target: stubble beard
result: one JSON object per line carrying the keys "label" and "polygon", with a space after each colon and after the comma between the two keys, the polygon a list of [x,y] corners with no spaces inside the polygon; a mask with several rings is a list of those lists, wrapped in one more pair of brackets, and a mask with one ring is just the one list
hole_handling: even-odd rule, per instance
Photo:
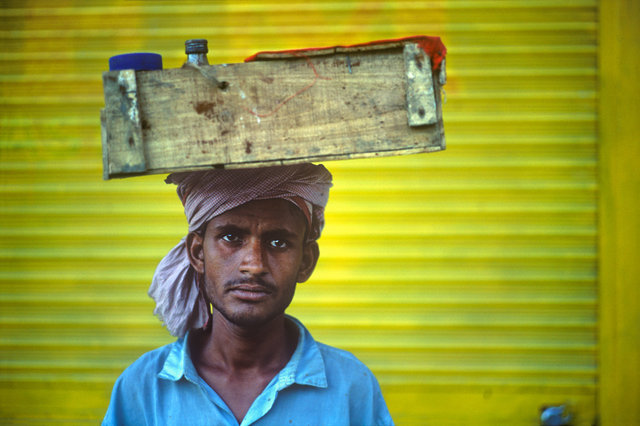
{"label": "stubble beard", "polygon": [[[203,275],[204,289],[204,294],[208,302],[212,304],[213,310],[220,314],[229,323],[242,328],[257,328],[270,322],[279,316],[283,315],[285,310],[290,304],[293,298],[295,292],[296,284],[293,284],[293,291],[289,298],[283,301],[282,306],[276,306],[270,311],[265,314],[256,313],[255,310],[259,308],[259,302],[254,305],[248,302],[241,303],[246,308],[241,310],[235,310],[229,309],[208,290],[214,288],[206,276],[206,271]],[[223,294],[230,287],[239,283],[237,281],[231,280],[224,284],[223,289]],[[264,286],[274,293],[278,290],[272,285],[264,283]],[[252,281],[261,281],[259,278]]]}

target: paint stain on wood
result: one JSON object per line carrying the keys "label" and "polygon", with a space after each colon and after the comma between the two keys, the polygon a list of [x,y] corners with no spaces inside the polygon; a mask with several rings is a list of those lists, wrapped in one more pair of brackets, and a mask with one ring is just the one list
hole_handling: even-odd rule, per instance
{"label": "paint stain on wood", "polygon": [[245,153],[247,154],[251,154],[252,150],[252,143],[250,141],[246,140],[245,141]]}
{"label": "paint stain on wood", "polygon": [[200,149],[201,154],[208,154],[212,152],[212,147],[217,143],[217,139],[207,140],[208,139],[204,139],[200,140],[196,140],[196,142]]}
{"label": "paint stain on wood", "polygon": [[193,104],[194,109],[199,115],[203,115],[209,119],[215,119],[215,111],[216,103],[204,101]]}

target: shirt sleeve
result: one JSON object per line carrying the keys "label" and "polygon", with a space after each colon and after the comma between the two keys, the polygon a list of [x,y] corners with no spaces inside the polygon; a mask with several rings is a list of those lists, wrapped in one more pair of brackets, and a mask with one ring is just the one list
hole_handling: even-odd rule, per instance
{"label": "shirt sleeve", "polygon": [[115,383],[112,391],[110,403],[101,426],[143,425],[147,424],[144,414],[145,410],[141,405],[143,402],[140,398],[141,393],[133,389],[131,378],[129,370],[125,370],[125,372],[119,377]]}
{"label": "shirt sleeve", "polygon": [[363,425],[369,424],[379,426],[393,426],[394,424],[381,391],[378,381],[371,371],[365,367],[368,374],[367,380],[363,381],[369,389],[361,391],[363,395],[369,395],[368,400],[365,404],[364,410],[360,411],[361,415],[366,413],[369,417],[361,418],[356,421],[359,422]]}
{"label": "shirt sleeve", "polygon": [[376,424],[384,426],[393,426],[394,424],[385,401],[383,397],[379,386],[377,380],[374,376],[375,384],[376,389],[374,399],[374,415],[376,419]]}

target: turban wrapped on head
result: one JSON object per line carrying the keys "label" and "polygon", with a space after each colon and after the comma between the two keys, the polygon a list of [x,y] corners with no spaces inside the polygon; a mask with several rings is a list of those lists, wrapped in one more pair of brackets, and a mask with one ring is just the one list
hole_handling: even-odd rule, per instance
{"label": "turban wrapped on head", "polygon": [[[212,219],[232,209],[254,200],[279,199],[289,200],[302,209],[305,205],[309,207],[309,224],[308,237],[313,240],[318,239],[324,225],[324,209],[327,203],[332,176],[324,166],[308,164],[266,167],[250,169],[226,169],[197,172],[174,173],[167,177],[166,182],[178,185],[177,192],[183,204],[190,231],[197,231]],[[161,319],[172,335],[182,337],[190,328],[203,328],[208,317],[208,307],[204,295],[200,292],[197,282],[197,274],[191,265],[187,254],[186,236],[159,262],[148,293],[156,302],[154,313]],[[299,200],[303,201],[304,205],[300,205]]]}

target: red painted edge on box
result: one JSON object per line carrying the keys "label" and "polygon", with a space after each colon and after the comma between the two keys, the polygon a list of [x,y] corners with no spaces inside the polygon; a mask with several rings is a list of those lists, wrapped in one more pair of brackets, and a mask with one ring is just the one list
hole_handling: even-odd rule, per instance
{"label": "red painted edge on box", "polygon": [[439,37],[426,36],[420,35],[393,39],[379,40],[370,42],[351,45],[341,45],[333,46],[298,49],[275,51],[261,51],[245,59],[245,62],[260,60],[260,56],[266,54],[287,54],[302,55],[306,52],[335,49],[338,48],[354,48],[366,46],[387,44],[391,43],[408,42],[413,42],[417,44],[431,57],[432,67],[434,71],[438,69],[446,55],[446,48]]}

